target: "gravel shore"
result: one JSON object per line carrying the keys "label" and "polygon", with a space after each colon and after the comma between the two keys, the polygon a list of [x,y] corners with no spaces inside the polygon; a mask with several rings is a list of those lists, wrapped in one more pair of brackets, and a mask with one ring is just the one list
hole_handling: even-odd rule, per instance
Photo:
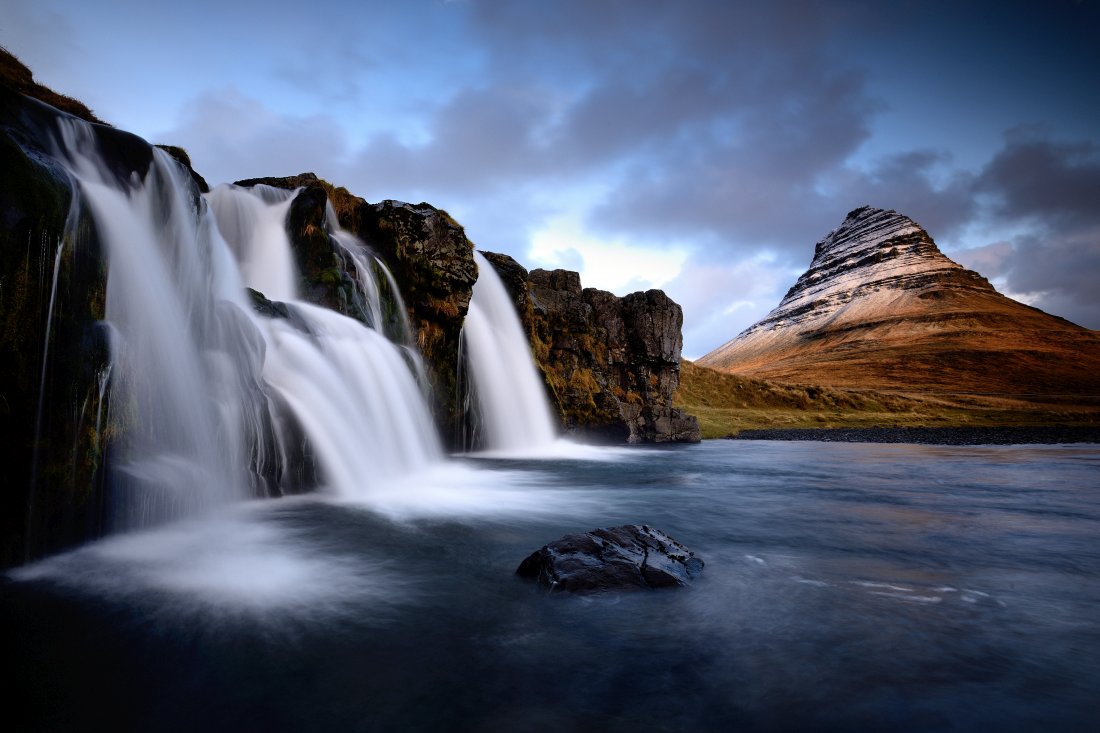
{"label": "gravel shore", "polygon": [[888,443],[956,445],[988,445],[1100,443],[1100,426],[1085,426],[1065,427],[1052,426],[1048,427],[928,427],[785,429],[747,429],[726,438],[738,440],[765,440]]}

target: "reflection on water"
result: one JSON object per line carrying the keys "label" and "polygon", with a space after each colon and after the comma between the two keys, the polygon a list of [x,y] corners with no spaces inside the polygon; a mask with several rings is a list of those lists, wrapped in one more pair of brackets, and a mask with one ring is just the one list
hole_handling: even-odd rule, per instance
{"label": "reflection on water", "polygon": [[[248,505],[215,522],[183,524],[111,540],[10,573],[3,586],[2,627],[17,709],[34,729],[274,730],[1094,730],[1100,687],[1100,450],[1095,446],[965,447],[712,441],[696,446],[537,460],[477,458],[392,487],[369,506],[308,499]],[[580,598],[544,596],[512,575],[523,556],[562,534],[627,522],[643,522],[662,528],[706,558],[702,579],[686,591]]]}

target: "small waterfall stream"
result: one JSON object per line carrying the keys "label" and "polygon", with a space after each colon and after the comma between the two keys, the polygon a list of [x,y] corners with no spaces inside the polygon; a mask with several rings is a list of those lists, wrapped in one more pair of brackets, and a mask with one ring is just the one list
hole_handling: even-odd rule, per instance
{"label": "small waterfall stream", "polygon": [[535,451],[553,445],[556,439],[556,429],[544,388],[512,300],[495,269],[481,253],[474,251],[479,273],[463,329],[463,339],[476,405],[481,447],[492,451],[515,452]]}

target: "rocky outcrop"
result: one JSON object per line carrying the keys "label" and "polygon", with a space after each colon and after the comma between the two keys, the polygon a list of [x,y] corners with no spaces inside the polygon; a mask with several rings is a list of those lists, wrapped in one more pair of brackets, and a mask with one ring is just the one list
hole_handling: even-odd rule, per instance
{"label": "rocky outcrop", "polygon": [[[58,120],[65,115],[0,83],[0,394],[0,462],[4,467],[4,489],[0,494],[0,566],[61,549],[99,533],[103,520],[103,469],[113,430],[96,430],[97,417],[106,414],[105,393],[109,359],[106,329],[101,325],[105,304],[106,266],[94,227],[86,217],[69,214],[73,193],[70,179],[50,156]],[[152,157],[148,146],[143,150],[134,137],[104,126],[95,127],[97,144],[117,155],[119,169],[146,170]]]}
{"label": "rocky outcrop", "polygon": [[698,441],[700,437],[697,421],[672,406],[672,396],[679,384],[682,309],[658,289],[620,297],[593,288],[582,289],[578,273],[564,270],[536,270],[529,272],[505,254],[484,253],[511,292],[551,398],[566,432],[605,442],[637,442]]}
{"label": "rocky outcrop", "polygon": [[[111,524],[113,495],[126,490],[125,480],[110,468],[138,434],[137,407],[122,397],[111,404],[112,378],[106,311],[107,260],[89,213],[70,205],[76,198],[71,177],[64,169],[59,129],[76,121],[38,98],[60,105],[87,120],[96,120],[86,108],[35,84],[29,72],[9,55],[0,52],[0,459],[5,467],[5,490],[0,493],[0,566],[12,565],[95,537]],[[243,180],[297,190],[287,217],[307,299],[354,317],[366,319],[353,263],[333,230],[332,218],[366,242],[399,282],[413,337],[424,355],[437,421],[445,440],[452,438],[460,403],[457,384],[460,333],[478,272],[465,231],[445,212],[430,205],[388,201],[371,204],[308,173],[290,178]],[[528,323],[538,325],[548,380],[571,427],[613,432],[619,440],[666,440],[691,433],[691,423],[668,406],[679,357],[679,308],[657,292],[621,298],[581,289],[575,275],[548,273],[545,285],[529,284],[527,272],[517,265],[515,293],[522,295]],[[148,177],[154,160],[174,168],[168,153],[188,174],[168,176],[192,205],[186,210],[200,214],[205,184],[182,149],[163,145],[164,154],[134,135],[103,125],[81,123],[82,146],[94,148],[103,162],[102,174],[126,192]],[[270,416],[257,420],[247,442],[256,444],[247,469],[256,494],[309,490],[316,482],[316,460],[294,420],[283,420],[282,437],[299,451],[276,458]],[[295,319],[295,310],[253,291],[249,295],[256,310],[273,318]],[[269,394],[272,415],[290,412]],[[569,349],[575,350],[578,368],[567,371]],[[580,353],[591,343],[597,356]]]}
{"label": "rocky outcrop", "polygon": [[896,212],[864,206],[849,213],[841,225],[817,243],[812,263],[771,313],[727,343],[697,361],[701,366],[778,381],[846,388],[952,395],[967,392],[993,394],[1007,398],[1100,394],[1100,334],[1000,295],[985,278],[958,265],[942,254],[928,233],[910,218]]}
{"label": "rocky outcrop", "polygon": [[158,144],[156,147],[164,151],[183,166],[189,173],[192,180],[200,193],[208,193],[210,190],[208,183],[193,167],[190,157],[186,150],[178,146]]}
{"label": "rocky outcrop", "polygon": [[445,212],[426,203],[414,205],[390,199],[374,205],[310,173],[284,178],[260,178],[238,181],[236,185],[249,186],[260,184],[291,190],[300,189],[291,204],[287,222],[301,276],[301,289],[306,299],[368,323],[367,315],[353,280],[355,267],[341,246],[332,239],[327,220],[327,205],[331,204],[340,226],[362,240],[386,265],[399,286],[412,336],[423,356],[434,399],[432,403],[441,438],[452,440],[460,403],[457,385],[459,337],[477,276],[472,247],[462,227]]}
{"label": "rocky outcrop", "polygon": [[550,591],[583,594],[612,591],[629,591],[684,587],[701,573],[705,563],[695,553],[661,531],[644,525],[625,525],[568,535],[539,549],[522,561],[515,573],[521,577],[531,579]]}
{"label": "rocky outcrop", "polygon": [[239,181],[234,185],[249,186],[260,184],[291,190],[300,189],[292,201],[287,215],[286,226],[292,244],[299,276],[298,289],[303,299],[365,322],[369,321],[368,310],[356,282],[356,267],[349,254],[331,234],[328,216],[329,194],[322,182],[311,173],[293,177],[257,179]]}
{"label": "rocky outcrop", "polygon": [[458,364],[460,335],[477,277],[477,267],[473,259],[473,244],[468,240],[462,227],[445,212],[424,202],[416,205],[390,200],[360,208],[360,224],[357,232],[386,262],[400,286],[417,344],[425,360],[434,393],[433,408],[444,439],[452,441],[459,419]]}
{"label": "rocky outcrop", "polygon": [[[578,273],[561,270],[529,272],[508,256],[486,253],[509,289],[531,340],[533,351],[565,431],[593,440],[613,443],[699,441],[698,422],[672,406],[672,395],[678,386],[682,317],[681,308],[657,289],[620,298],[604,291],[581,288]],[[291,205],[288,222],[306,299],[365,321],[352,278],[354,268],[327,232],[326,205],[331,203],[341,226],[359,236],[386,264],[400,287],[415,340],[423,356],[433,392],[436,422],[445,441],[452,441],[459,420],[459,337],[477,275],[472,246],[461,227],[446,212],[424,203],[416,205],[390,200],[373,205],[308,173],[292,177],[248,179],[236,185],[267,185],[299,191]]]}

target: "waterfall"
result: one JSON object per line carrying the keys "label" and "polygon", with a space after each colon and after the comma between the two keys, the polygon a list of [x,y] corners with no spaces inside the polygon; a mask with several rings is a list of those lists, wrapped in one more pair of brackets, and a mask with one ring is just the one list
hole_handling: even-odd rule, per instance
{"label": "waterfall", "polygon": [[[105,314],[110,337],[111,364],[102,377],[109,394],[103,428],[111,437],[109,528],[120,531],[202,514],[251,495],[282,492],[289,461],[308,443],[323,488],[342,497],[365,499],[386,480],[415,472],[441,459],[442,451],[405,345],[396,345],[384,336],[386,308],[378,292],[393,289],[387,272],[383,289],[367,274],[367,249],[330,219],[329,225],[342,247],[356,251],[359,283],[375,317],[373,327],[297,299],[298,275],[284,223],[294,193],[262,186],[250,190],[224,185],[205,197],[198,196],[183,169],[163,151],[154,148],[147,172],[120,175],[99,154],[95,129],[80,120],[63,120],[54,153],[78,183],[81,204],[90,213],[108,260]],[[255,313],[244,290],[246,285],[286,304],[290,318],[265,317]]]}
{"label": "waterfall", "polygon": [[285,230],[285,222],[295,192],[260,184],[249,189],[250,193],[235,186],[226,185],[218,186],[206,197],[214,214],[219,230],[229,245],[235,257],[245,284],[273,300],[283,301],[296,297],[298,275]]}
{"label": "waterfall", "polygon": [[385,317],[387,310],[405,312],[401,301],[387,305],[374,272],[384,268],[355,236],[341,229],[330,207],[327,225],[335,245],[355,263],[359,299],[369,326],[341,314],[299,300],[293,252],[284,224],[293,194],[261,185],[248,189],[223,184],[208,194],[220,230],[227,233],[231,249],[240,254],[244,284],[257,290],[266,282],[278,289],[263,294],[285,302],[292,316],[288,319],[254,318],[268,345],[263,374],[266,383],[278,395],[310,439],[328,487],[344,498],[366,498],[384,482],[416,471],[442,459],[442,450],[416,375],[421,368],[418,354],[410,356],[407,343],[398,345],[387,339],[387,331],[408,342],[408,321]]}
{"label": "waterfall", "polygon": [[247,497],[255,488],[247,469],[260,446],[266,402],[260,380],[265,343],[249,315],[237,267],[205,206],[194,194],[182,169],[162,151],[155,149],[145,177],[120,178],[98,154],[96,134],[87,123],[63,119],[58,159],[65,161],[80,187],[81,201],[91,214],[108,259],[105,317],[110,327],[112,368],[107,422],[119,437],[113,449],[111,528],[128,529],[207,512],[224,503]]}
{"label": "waterfall", "polygon": [[466,367],[469,371],[475,398],[479,437],[483,448],[495,451],[514,452],[535,451],[555,444],[556,430],[542,380],[537,371],[530,348],[511,298],[495,269],[481,253],[474,251],[479,274],[462,331]]}

